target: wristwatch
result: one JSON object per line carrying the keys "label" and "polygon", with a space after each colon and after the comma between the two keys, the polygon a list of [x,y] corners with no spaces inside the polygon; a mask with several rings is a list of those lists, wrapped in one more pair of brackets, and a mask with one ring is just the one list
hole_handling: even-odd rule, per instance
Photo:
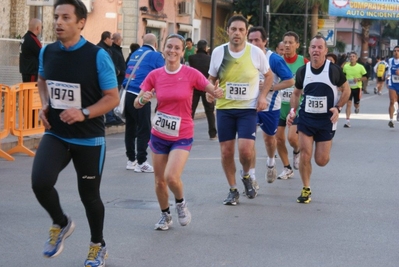
{"label": "wristwatch", "polygon": [[337,105],[334,107],[337,108],[338,112],[340,113],[342,109],[343,108]]}
{"label": "wristwatch", "polygon": [[87,109],[86,108],[82,108],[81,111],[84,116],[85,121],[86,120],[89,119],[90,111]]}

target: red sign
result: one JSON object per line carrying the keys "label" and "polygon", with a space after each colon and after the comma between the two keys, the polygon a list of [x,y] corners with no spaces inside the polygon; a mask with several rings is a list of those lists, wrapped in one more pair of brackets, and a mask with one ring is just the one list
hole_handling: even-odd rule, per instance
{"label": "red sign", "polygon": [[377,37],[370,37],[368,43],[370,47],[375,47],[377,44],[377,40],[378,42]]}
{"label": "red sign", "polygon": [[164,6],[164,0],[152,0],[154,9],[159,12],[163,10]]}

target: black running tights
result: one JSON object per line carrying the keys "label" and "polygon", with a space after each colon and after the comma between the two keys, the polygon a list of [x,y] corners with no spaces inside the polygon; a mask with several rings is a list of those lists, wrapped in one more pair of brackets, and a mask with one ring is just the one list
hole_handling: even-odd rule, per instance
{"label": "black running tights", "polygon": [[91,242],[96,243],[103,242],[104,206],[100,196],[100,188],[101,178],[105,157],[105,145],[95,146],[87,146],[71,144],[49,134],[45,134],[40,143],[34,159],[32,173],[32,187],[37,199],[42,206],[49,214],[52,219],[54,224],[60,225],[64,220],[64,213],[61,207],[58,194],[54,187],[57,181],[59,174],[69,163],[72,159],[77,174],[78,188],[80,197],[85,209],[91,233]]}

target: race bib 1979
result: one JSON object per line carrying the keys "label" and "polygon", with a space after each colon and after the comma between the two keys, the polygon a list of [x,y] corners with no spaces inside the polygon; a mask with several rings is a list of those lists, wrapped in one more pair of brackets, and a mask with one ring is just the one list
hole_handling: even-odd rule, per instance
{"label": "race bib 1979", "polygon": [[249,83],[238,83],[226,82],[226,99],[237,100],[248,100],[250,99],[249,92]]}
{"label": "race bib 1979", "polygon": [[181,117],[166,114],[159,111],[157,111],[154,116],[152,122],[153,128],[157,131],[164,134],[171,136],[177,137],[179,134],[180,127],[181,121]]}
{"label": "race bib 1979", "polygon": [[50,80],[46,80],[47,87],[51,106],[55,109],[63,109],[74,108],[81,109],[81,89],[80,84],[63,82],[56,81]]}

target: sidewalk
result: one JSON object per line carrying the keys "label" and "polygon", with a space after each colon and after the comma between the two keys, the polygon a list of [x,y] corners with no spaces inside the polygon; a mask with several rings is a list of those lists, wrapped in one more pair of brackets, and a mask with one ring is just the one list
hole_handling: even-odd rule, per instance
{"label": "sidewalk", "polygon": [[[1,140],[0,141],[0,147],[3,151],[7,151],[16,146],[18,142],[18,138],[17,137],[10,134],[5,138]],[[29,136],[24,138],[24,142],[23,142],[26,147],[32,150],[37,149],[38,146],[40,142],[42,135],[43,134],[38,134],[40,135],[35,135]],[[123,133],[125,130],[125,126],[113,126],[111,127],[107,127],[106,130],[106,135],[116,134],[119,133]],[[203,106],[201,101],[200,101],[197,108],[195,116],[195,119],[204,118],[205,114]],[[153,112],[156,105],[156,101],[155,99],[151,101],[152,105],[152,112]],[[3,124],[3,121],[1,121],[1,124]],[[1,157],[0,160],[2,159]]]}

